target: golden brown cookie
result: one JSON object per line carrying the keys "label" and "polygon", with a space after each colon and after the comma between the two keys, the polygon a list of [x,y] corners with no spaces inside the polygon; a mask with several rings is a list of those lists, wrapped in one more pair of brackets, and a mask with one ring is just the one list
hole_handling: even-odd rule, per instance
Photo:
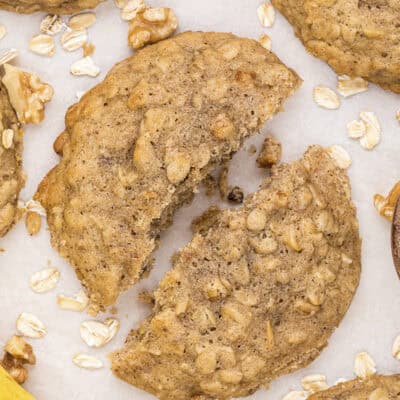
{"label": "golden brown cookie", "polygon": [[4,85],[0,82],[0,237],[6,234],[15,222],[17,218],[18,207],[17,206],[19,193],[23,186],[25,180],[22,169],[22,137],[23,133],[21,129],[15,112],[10,103],[7,91]]}
{"label": "golden brown cookie", "polygon": [[96,7],[102,0],[0,0],[0,9],[4,9],[9,11],[13,11],[24,14],[32,13],[40,11],[57,14],[71,14],[82,10]]}
{"label": "golden brown cookie", "polygon": [[46,208],[53,246],[75,266],[77,275],[87,290],[94,311],[113,304],[120,293],[138,280],[152,264],[152,253],[158,244],[160,232],[170,224],[174,211],[191,199],[199,183],[216,167],[238,150],[243,139],[258,131],[265,121],[282,108],[283,101],[299,86],[300,78],[255,41],[221,33],[200,33],[188,32],[143,49],[114,67],[103,82],[87,93],[66,115],[66,129],[55,143],[56,152],[62,153],[62,160],[43,180],[35,197]]}
{"label": "golden brown cookie", "polygon": [[205,222],[196,228],[193,239],[174,259],[174,268],[163,278],[154,294],[155,302],[153,312],[138,328],[130,333],[123,348],[111,355],[112,369],[118,377],[165,400],[212,399],[224,399],[246,396],[280,376],[306,366],[319,355],[346,312],[358,285],[360,273],[360,242],[356,212],[350,197],[350,187],[347,176],[322,147],[314,146],[297,162],[273,167],[271,177],[266,180],[260,190],[246,199],[242,209],[209,212]]}
{"label": "golden brown cookie", "polygon": [[302,41],[309,52],[325,61],[339,74],[346,74],[350,76],[362,77],[396,93],[400,93],[400,53],[399,49],[400,7],[400,0],[291,0],[272,0],[273,5],[284,15],[293,26],[296,34]]}
{"label": "golden brown cookie", "polygon": [[339,384],[327,390],[316,393],[307,398],[310,400],[396,400],[400,399],[400,374],[388,376],[378,375],[371,376],[366,379],[357,379]]}

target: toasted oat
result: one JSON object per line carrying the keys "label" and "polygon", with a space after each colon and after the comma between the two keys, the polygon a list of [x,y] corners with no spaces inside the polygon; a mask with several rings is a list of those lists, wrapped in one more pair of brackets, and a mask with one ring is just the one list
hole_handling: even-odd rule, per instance
{"label": "toasted oat", "polygon": [[21,313],[16,322],[18,332],[27,337],[34,338],[42,338],[47,334],[47,330],[45,326],[35,315],[29,313]]}
{"label": "toasted oat", "polygon": [[331,89],[325,86],[319,85],[314,88],[313,93],[313,98],[317,105],[323,108],[330,109],[338,109],[340,106],[340,100],[336,93]]}
{"label": "toasted oat", "polygon": [[81,368],[92,370],[102,368],[103,366],[103,362],[98,359],[92,356],[86,354],[78,353],[73,356],[73,360],[74,364],[75,364]]}
{"label": "toasted oat", "polygon": [[19,55],[19,51],[18,50],[14,48],[9,48],[11,49],[6,49],[0,50],[0,65],[7,63],[15,58]]}
{"label": "toasted oat", "polygon": [[258,7],[257,11],[258,17],[260,22],[263,27],[271,27],[273,24],[275,20],[275,10],[271,3],[269,2],[265,2]]}
{"label": "toasted oat", "polygon": [[374,194],[374,205],[376,209],[380,215],[386,218],[390,221],[392,220],[395,206],[396,206],[397,200],[400,194],[400,180],[393,187],[387,196],[385,197],[379,194]]}
{"label": "toasted oat", "polygon": [[272,47],[272,43],[271,39],[268,35],[264,34],[261,34],[259,38],[259,41],[264,48],[270,51]]}
{"label": "toasted oat", "polygon": [[393,357],[397,359],[398,360],[400,360],[400,335],[398,336],[397,336],[393,344],[392,351]]}
{"label": "toasted oat", "polygon": [[83,291],[79,291],[78,294],[73,297],[70,297],[62,295],[58,295],[57,298],[57,303],[59,307],[65,310],[75,311],[80,312],[84,310],[87,307],[89,299]]}
{"label": "toasted oat", "polygon": [[368,82],[363,79],[364,78],[358,77],[352,78],[346,75],[338,76],[337,86],[337,90],[339,94],[340,94],[344,97],[348,97],[365,91],[368,89]]}
{"label": "toasted oat", "polygon": [[327,150],[328,154],[334,159],[339,167],[343,169],[347,169],[352,163],[351,157],[350,156],[346,150],[342,147],[338,145],[334,145],[327,148]]}
{"label": "toasted oat", "polygon": [[68,25],[72,30],[81,30],[86,29],[93,25],[96,21],[96,16],[94,13],[90,12],[85,12],[87,13],[83,13],[72,16],[69,20]]}
{"label": "toasted oat", "polygon": [[36,235],[40,230],[41,226],[41,216],[37,213],[32,211],[28,211],[26,216],[25,223],[26,228],[29,234],[32,236]]}
{"label": "toasted oat", "polygon": [[4,129],[2,133],[2,144],[5,149],[7,149],[11,148],[13,144],[14,132],[12,129]]}
{"label": "toasted oat", "polygon": [[364,379],[376,373],[375,363],[371,357],[367,352],[362,352],[358,354],[357,354],[355,359],[354,366],[354,373],[359,377]]}
{"label": "toasted oat", "polygon": [[366,131],[366,126],[363,121],[361,121],[353,120],[348,123],[346,127],[347,127],[348,136],[353,139],[358,139],[365,135]]}
{"label": "toasted oat", "polygon": [[30,279],[29,285],[32,290],[37,293],[43,293],[52,290],[57,284],[60,277],[60,272],[55,268],[47,268],[33,274]]}
{"label": "toasted oat", "polygon": [[91,57],[87,56],[73,63],[70,70],[73,75],[77,76],[81,76],[85,75],[93,77],[95,77],[99,75],[100,71],[99,67],[95,65]]}
{"label": "toasted oat", "polygon": [[378,120],[374,112],[366,111],[362,111],[360,114],[360,120],[364,123],[366,127],[366,131],[364,135],[360,139],[360,143],[365,149],[370,150],[374,148],[380,141],[381,137],[381,128]]}
{"label": "toasted oat", "polygon": [[7,30],[5,26],[4,25],[0,25],[0,40],[6,36],[7,32]]}
{"label": "toasted oat", "polygon": [[329,387],[326,381],[326,377],[324,375],[318,374],[315,374],[306,376],[301,380],[301,384],[304,390],[308,392],[312,393],[327,389]]}
{"label": "toasted oat", "polygon": [[108,318],[104,323],[97,321],[91,320],[85,321],[81,324],[80,331],[81,337],[88,346],[97,348],[106,345],[109,341],[113,339],[117,332],[119,328],[119,321],[114,318]]}
{"label": "toasted oat", "polygon": [[61,40],[62,47],[67,51],[74,51],[82,47],[87,42],[88,38],[87,32],[86,29],[82,29],[78,30],[68,30],[62,35]]}
{"label": "toasted oat", "polygon": [[308,393],[305,391],[291,391],[282,398],[282,400],[306,400],[308,396]]}
{"label": "toasted oat", "polygon": [[37,54],[45,56],[51,56],[54,54],[55,50],[55,45],[54,38],[51,36],[44,34],[39,34],[32,37],[32,38],[29,43],[29,50]]}
{"label": "toasted oat", "polygon": [[131,20],[136,17],[137,14],[144,11],[146,9],[146,5],[144,1],[145,0],[129,0],[123,7],[121,11],[121,17],[122,19],[127,21]]}
{"label": "toasted oat", "polygon": [[60,16],[51,14],[49,14],[41,21],[40,26],[40,31],[45,34],[53,36],[54,35],[58,34],[62,29],[64,25],[64,24]]}

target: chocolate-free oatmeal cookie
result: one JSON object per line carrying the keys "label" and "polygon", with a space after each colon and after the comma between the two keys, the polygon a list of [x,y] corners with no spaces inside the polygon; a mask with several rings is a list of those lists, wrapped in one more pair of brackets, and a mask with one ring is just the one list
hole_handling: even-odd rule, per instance
{"label": "chocolate-free oatmeal cookie", "polygon": [[373,375],[365,379],[357,379],[339,384],[331,388],[324,391],[318,392],[308,397],[308,400],[398,400],[400,397],[400,374],[388,376],[378,375]]}
{"label": "chocolate-free oatmeal cookie", "polygon": [[244,138],[258,131],[266,121],[282,108],[282,103],[299,85],[300,79],[273,54],[254,41],[223,33],[188,32],[143,49],[114,67],[103,82],[87,93],[66,115],[66,129],[55,142],[55,150],[62,155],[62,160],[43,180],[35,197],[46,208],[53,246],[76,267],[76,273],[87,289],[93,312],[113,304],[120,293],[138,280],[152,263],[152,254],[159,240],[160,232],[170,224],[174,211],[184,203],[190,200],[199,183],[218,165],[228,159],[239,147]]}
{"label": "chocolate-free oatmeal cookie", "polygon": [[273,5],[284,15],[293,26],[296,34],[302,41],[309,52],[327,62],[337,73],[364,78],[400,94],[400,53],[399,49],[400,33],[400,0],[272,0]]}
{"label": "chocolate-free oatmeal cookie", "polygon": [[138,328],[130,333],[123,348],[111,355],[112,369],[118,377],[165,400],[210,399],[223,399],[246,396],[279,376],[305,367],[319,355],[346,312],[358,285],[360,273],[360,242],[356,212],[351,200],[348,178],[323,148],[314,145],[296,162],[273,167],[271,177],[267,178],[259,191],[248,197],[242,209],[216,211],[196,232],[192,240],[174,259],[174,268],[163,278],[154,294],[155,302],[153,312]]}
{"label": "chocolate-free oatmeal cookie", "polygon": [[23,188],[25,180],[22,168],[22,131],[15,112],[10,102],[7,91],[4,85],[0,81],[0,237],[6,234],[15,222],[17,218],[18,210],[17,204],[19,192]]}
{"label": "chocolate-free oatmeal cookie", "polygon": [[71,14],[82,10],[96,7],[102,0],[0,0],[0,9],[4,9],[6,10],[24,14],[32,13],[40,11],[56,14]]}

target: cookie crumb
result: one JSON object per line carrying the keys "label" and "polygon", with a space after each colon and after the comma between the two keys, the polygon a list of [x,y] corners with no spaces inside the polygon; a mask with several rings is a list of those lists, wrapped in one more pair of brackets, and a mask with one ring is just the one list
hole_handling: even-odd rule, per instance
{"label": "cookie crumb", "polygon": [[244,196],[243,191],[240,187],[236,186],[232,188],[227,197],[229,201],[233,203],[240,204],[243,202]]}
{"label": "cookie crumb", "polygon": [[263,143],[262,148],[257,158],[257,163],[260,168],[270,168],[274,165],[280,162],[282,153],[281,143],[271,136],[265,138]]}

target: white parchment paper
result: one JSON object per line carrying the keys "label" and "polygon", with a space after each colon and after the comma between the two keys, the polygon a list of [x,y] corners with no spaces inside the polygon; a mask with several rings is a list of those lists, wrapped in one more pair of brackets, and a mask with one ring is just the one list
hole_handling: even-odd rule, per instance
{"label": "white parchment paper", "polygon": [[[283,161],[295,160],[311,144],[318,143],[323,145],[340,144],[351,154],[354,163],[349,170],[363,241],[363,268],[361,284],[348,313],[320,357],[308,368],[275,381],[268,391],[262,389],[250,398],[278,400],[289,390],[299,388],[301,376],[311,373],[324,373],[332,384],[339,378],[353,378],[353,359],[357,352],[366,350],[374,357],[379,373],[400,372],[400,364],[391,356],[391,344],[400,330],[400,282],[395,274],[390,255],[390,224],[377,214],[373,207],[372,197],[375,192],[386,192],[400,176],[400,127],[394,115],[400,107],[399,97],[372,84],[367,92],[342,101],[342,107],[334,112],[318,108],[312,100],[312,88],[320,83],[335,88],[336,75],[327,65],[307,54],[286,21],[279,14],[272,29],[264,29],[259,25],[256,10],[260,0],[148,0],[151,5],[166,5],[174,8],[180,20],[180,31],[191,30],[229,31],[239,35],[257,38],[263,31],[271,36],[273,51],[289,66],[295,69],[305,81],[302,87],[286,104],[285,111],[277,115],[263,130],[261,135],[247,142],[244,150],[234,157],[230,171],[230,182],[242,186],[247,194],[256,189],[266,173],[256,168],[255,157],[245,150],[253,143],[259,147],[266,132],[271,132],[283,142]],[[74,294],[81,288],[71,267],[50,247],[48,230],[44,229],[34,239],[28,236],[21,222],[0,242],[6,252],[0,254],[0,346],[15,332],[15,321],[20,312],[33,312],[48,326],[48,334],[44,339],[31,340],[37,357],[37,365],[31,369],[26,387],[40,400],[103,400],[152,399],[150,395],[131,387],[113,376],[108,367],[107,353],[122,344],[126,335],[150,310],[137,302],[137,293],[144,288],[153,288],[170,266],[170,255],[190,240],[190,221],[210,205],[219,203],[218,197],[208,198],[199,192],[192,204],[177,212],[173,226],[162,236],[162,244],[156,254],[155,267],[148,278],[121,296],[117,305],[121,328],[117,337],[104,348],[97,350],[89,349],[79,337],[79,325],[88,315],[60,310],[55,303],[57,293]],[[40,57],[28,51],[28,41],[39,29],[39,24],[44,14],[24,15],[0,12],[0,23],[7,27],[9,33],[0,43],[1,48],[15,47],[22,51],[16,65],[36,72],[56,89],[54,99],[46,108],[46,118],[41,125],[26,127],[24,161],[28,179],[21,196],[24,201],[30,199],[42,177],[58,161],[51,144],[64,127],[64,115],[67,107],[76,101],[76,92],[86,90],[102,79],[113,64],[131,54],[126,42],[127,24],[120,19],[119,11],[110,0],[96,8],[97,22],[89,31],[90,41],[97,46],[93,58],[103,73],[97,78],[74,77],[69,74],[70,64],[81,57],[81,52],[65,53],[58,42],[56,54],[52,58]],[[376,149],[369,152],[347,137],[345,126],[348,121],[357,118],[360,110],[376,111],[383,130],[382,141]],[[29,289],[28,280],[32,273],[49,264],[61,270],[61,278],[56,290],[46,294],[35,294]],[[72,364],[72,355],[77,352],[85,352],[99,357],[106,365],[101,371],[85,371]]]}

